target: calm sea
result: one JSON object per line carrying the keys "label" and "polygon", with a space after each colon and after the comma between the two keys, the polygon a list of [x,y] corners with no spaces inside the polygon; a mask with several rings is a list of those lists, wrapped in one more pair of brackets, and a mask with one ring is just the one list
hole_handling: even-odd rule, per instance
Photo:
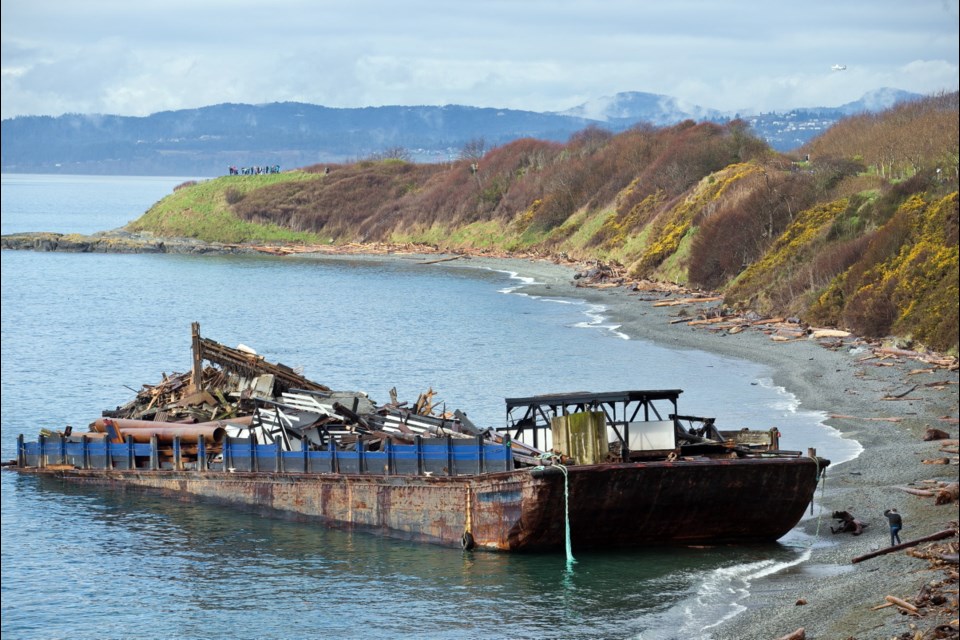
{"label": "calm sea", "polygon": [[[781,427],[787,449],[813,447],[837,461],[854,455],[857,447],[820,424],[824,415],[800,410],[790,393],[770,386],[767,371],[755,364],[628,339],[603,322],[603,310],[576,300],[523,296],[524,275],[441,264],[422,266],[408,259],[366,261],[268,257],[64,254],[2,251],[2,459],[13,459],[17,434],[34,437],[40,428],[84,427],[104,410],[125,403],[141,385],[190,368],[190,323],[199,320],[203,335],[229,345],[245,344],[331,388],[366,391],[374,400],[385,401],[392,386],[409,401],[432,386],[448,409],[460,408],[482,426],[503,424],[503,397],[565,391],[682,388],[681,413],[715,415],[723,426]],[[563,556],[470,553],[263,517],[244,511],[71,486],[2,473],[2,634],[4,638],[397,638],[711,638],[716,624],[742,610],[738,602],[757,578],[803,561],[812,542],[796,531],[772,545],[579,554],[571,572]],[[2,234],[26,231],[91,232],[119,227],[135,218],[185,179],[163,178],[2,175]]]}

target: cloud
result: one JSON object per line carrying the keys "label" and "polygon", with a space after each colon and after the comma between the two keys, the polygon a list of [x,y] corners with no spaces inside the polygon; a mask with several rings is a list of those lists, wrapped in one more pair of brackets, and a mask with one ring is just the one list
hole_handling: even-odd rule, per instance
{"label": "cloud", "polygon": [[[800,106],[831,106],[854,100],[881,85],[924,93],[958,88],[958,0],[812,2],[787,8],[755,0],[728,4],[699,0],[653,3],[618,0],[592,4],[570,0],[493,0],[482,3],[456,3],[422,0],[391,4],[367,0],[315,2],[304,0],[217,0],[140,3],[112,0],[65,3],[52,0],[2,0],[2,116],[94,112],[134,115],[227,102],[301,101],[337,107],[452,103],[545,111],[563,110],[598,97],[624,91],[643,91],[673,96],[686,103],[722,109],[774,110]],[[836,62],[849,66],[841,78],[829,71]]]}

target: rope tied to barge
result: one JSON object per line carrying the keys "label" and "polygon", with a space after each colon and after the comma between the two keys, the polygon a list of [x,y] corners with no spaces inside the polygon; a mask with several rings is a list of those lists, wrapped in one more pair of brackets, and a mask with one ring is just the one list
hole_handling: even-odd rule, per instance
{"label": "rope tied to barge", "polygon": [[[820,510],[817,519],[817,525],[814,540],[818,538],[819,536],[824,509],[823,506],[825,494],[826,474],[826,469],[827,465],[821,466],[821,459],[815,455],[815,450],[813,450],[811,456],[816,463],[821,493],[821,497]],[[813,505],[814,501],[811,497],[811,516],[813,511]],[[813,541],[810,542],[810,548],[813,544]]]}
{"label": "rope tied to barge", "polygon": [[567,467],[560,462],[561,456],[551,452],[547,452],[540,455],[541,464],[534,468],[534,470],[546,470],[548,466],[541,463],[551,461],[550,467],[558,468],[564,476],[564,506],[565,540],[566,565],[568,571],[572,570],[572,566],[576,561],[572,553],[572,549],[569,514],[569,490],[568,471]]}

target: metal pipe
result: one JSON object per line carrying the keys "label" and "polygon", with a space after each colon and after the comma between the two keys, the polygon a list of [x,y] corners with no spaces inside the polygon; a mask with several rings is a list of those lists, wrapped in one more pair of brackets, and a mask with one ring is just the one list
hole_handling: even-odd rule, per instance
{"label": "metal pipe", "polygon": [[215,427],[226,428],[231,425],[247,425],[251,424],[253,416],[246,416],[235,419],[211,421],[191,424],[179,422],[169,422],[101,417],[90,424],[90,430],[94,432],[106,433],[108,422],[123,431],[138,429],[147,429],[154,430],[159,427],[163,428],[172,427],[180,428]]}
{"label": "metal pipe", "polygon": [[108,431],[108,425],[114,428],[121,442],[124,436],[131,436],[137,443],[150,443],[150,435],[157,435],[159,441],[167,444],[172,442],[174,438],[179,437],[182,443],[196,444],[200,435],[213,444],[221,443],[226,434],[225,427],[230,423],[226,421],[218,421],[189,424],[126,419],[100,418],[90,424],[91,430],[96,433],[104,433]]}
{"label": "metal pipe", "polygon": [[182,444],[197,444],[201,436],[208,442],[216,444],[221,443],[226,435],[226,431],[221,427],[202,427],[197,425],[165,426],[159,426],[165,423],[156,423],[153,429],[137,428],[126,430],[120,427],[120,433],[122,437],[130,436],[136,443],[150,443],[152,437],[156,436],[159,443],[164,444],[172,444],[174,439],[179,437]]}

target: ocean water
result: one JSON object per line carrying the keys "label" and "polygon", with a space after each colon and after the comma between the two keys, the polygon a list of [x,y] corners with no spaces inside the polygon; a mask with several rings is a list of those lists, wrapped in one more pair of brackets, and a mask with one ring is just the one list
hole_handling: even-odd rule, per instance
{"label": "ocean water", "polygon": [[[17,434],[34,437],[40,428],[84,427],[105,409],[125,403],[141,385],[190,368],[190,322],[199,321],[203,335],[232,346],[243,343],[336,389],[362,390],[381,402],[395,386],[401,399],[412,400],[431,387],[448,409],[461,408],[479,425],[503,424],[503,397],[576,390],[682,388],[680,412],[716,416],[721,427],[781,428],[784,448],[813,448],[836,461],[856,456],[857,446],[821,424],[824,415],[803,410],[792,395],[769,384],[769,372],[756,364],[634,340],[605,322],[602,309],[571,298],[539,298],[523,294],[524,274],[443,264],[419,265],[413,259],[350,261],[294,257],[60,254],[2,251],[2,264],[2,460],[13,459]],[[4,472],[2,479],[2,636],[8,638],[292,638],[321,636],[335,638],[710,638],[719,623],[735,615],[755,579],[805,560],[814,541],[795,531],[774,545],[582,553],[569,571],[563,555],[512,555],[463,552],[260,516],[247,511],[67,485]],[[49,231],[88,233],[118,227],[135,218],[185,178],[154,178],[3,175],[2,180],[2,232]]]}

